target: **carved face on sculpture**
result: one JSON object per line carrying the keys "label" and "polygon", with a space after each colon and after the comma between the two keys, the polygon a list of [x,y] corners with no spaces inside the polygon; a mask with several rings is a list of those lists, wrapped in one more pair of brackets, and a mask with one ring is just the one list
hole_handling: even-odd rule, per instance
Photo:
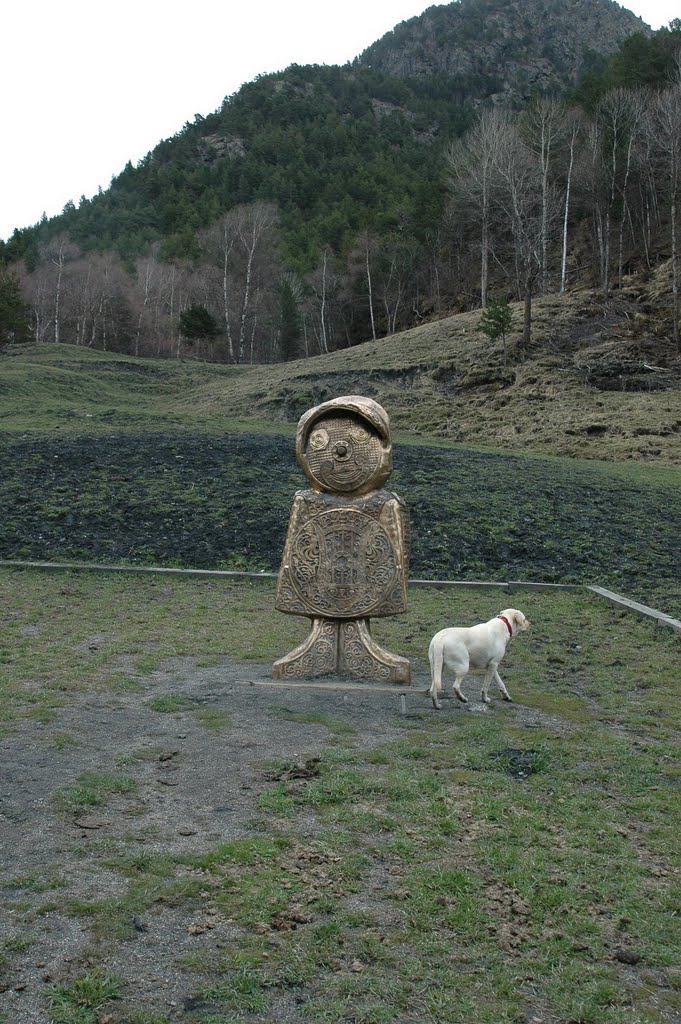
{"label": "carved face on sculpture", "polygon": [[346,396],[323,404],[305,414],[299,424],[296,444],[298,459],[313,489],[343,496],[358,496],[379,488],[389,476],[392,466],[392,456],[387,415],[381,406],[369,399]]}

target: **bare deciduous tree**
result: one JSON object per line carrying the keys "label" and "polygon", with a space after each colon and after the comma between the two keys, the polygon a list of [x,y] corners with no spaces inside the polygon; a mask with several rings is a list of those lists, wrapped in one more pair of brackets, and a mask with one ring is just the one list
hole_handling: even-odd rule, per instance
{"label": "bare deciduous tree", "polygon": [[679,330],[679,267],[678,234],[679,204],[681,196],[681,81],[656,97],[654,108],[654,124],[656,128],[656,139],[663,173],[664,189],[669,205],[671,252],[672,310],[672,336],[677,349],[681,354],[681,340]]}
{"label": "bare deciduous tree", "polygon": [[[266,238],[276,221],[276,211],[270,204],[258,203],[240,209],[236,227],[237,238],[243,250],[245,262],[239,330],[238,351],[239,362],[243,362],[246,340],[247,322],[253,306],[252,296],[254,269],[254,263]],[[253,347],[255,332],[255,322],[251,325],[250,344],[251,362],[253,359]],[[253,316],[257,324],[257,309],[253,309]]]}
{"label": "bare deciduous tree", "polygon": [[235,348],[232,329],[232,287],[230,263],[236,240],[236,220],[233,211],[222,216],[219,221],[201,234],[200,238],[203,249],[210,263],[216,267],[220,275],[221,312],[227,340],[228,354],[230,363],[235,361]]}
{"label": "bare deciduous tree", "polygon": [[541,226],[540,233],[541,263],[541,291],[546,292],[549,272],[548,257],[550,209],[553,201],[550,185],[550,177],[556,146],[564,132],[566,113],[564,105],[553,99],[543,97],[531,105],[524,118],[524,133],[532,149],[537,153],[541,178]]}
{"label": "bare deciduous tree", "polygon": [[498,167],[499,155],[511,126],[509,115],[495,107],[482,113],[478,121],[464,139],[456,142],[450,149],[448,158],[449,168],[449,183],[455,202],[467,216],[473,215],[479,223],[480,233],[480,301],[483,308],[487,305],[491,240],[491,229],[495,191],[498,181]]}
{"label": "bare deciduous tree", "polygon": [[513,240],[519,284],[518,290],[524,301],[524,312],[522,346],[527,348],[531,339],[532,296],[535,284],[542,271],[542,242],[544,235],[545,215],[547,225],[553,218],[555,204],[550,196],[543,202],[541,171],[536,156],[524,142],[517,131],[511,131],[506,135],[504,144],[498,152],[495,164],[499,179],[498,203],[505,213],[509,223]]}
{"label": "bare deciduous tree", "polygon": [[[200,235],[202,247],[209,264],[218,275],[219,285],[212,289],[208,305],[220,310],[220,319],[224,325],[229,360],[243,363],[247,350],[250,361],[254,360],[258,336],[263,332],[259,306],[265,301],[261,291],[265,281],[273,277],[273,272],[278,266],[275,232],[278,217],[275,207],[266,203],[256,203],[251,205],[238,207],[228,212],[215,224]],[[274,344],[270,338],[271,344],[259,346],[274,351]],[[268,300],[270,304],[275,301],[273,293]],[[215,295],[219,286],[219,302]]]}
{"label": "bare deciduous tree", "polygon": [[598,109],[598,117],[603,130],[601,138],[603,149],[602,156],[607,184],[607,203],[604,209],[603,240],[602,283],[604,295],[608,294],[610,286],[610,270],[613,221],[619,216],[618,253],[618,281],[621,286],[624,224],[627,216],[627,192],[631,170],[632,153],[642,114],[642,106],[640,95],[629,90],[618,88],[610,91],[603,97]]}
{"label": "bare deciduous tree", "polygon": [[66,234],[62,233],[49,241],[43,248],[41,254],[55,269],[52,274],[53,284],[53,341],[58,344],[61,339],[61,319],[62,315],[61,304],[63,291],[65,267],[79,255],[78,247],[74,245]]}
{"label": "bare deciduous tree", "polygon": [[572,186],[575,163],[576,149],[583,128],[581,116],[575,111],[570,114],[567,124],[568,149],[569,155],[564,191],[560,282],[560,293],[565,292],[567,275],[568,233],[571,206]]}
{"label": "bare deciduous tree", "polygon": [[309,294],[303,310],[304,332],[306,349],[308,345],[307,329],[308,325],[317,344],[318,353],[328,353],[330,349],[330,340],[334,337],[333,318],[337,290],[339,282],[332,252],[328,246],[323,249],[318,267],[306,280]]}

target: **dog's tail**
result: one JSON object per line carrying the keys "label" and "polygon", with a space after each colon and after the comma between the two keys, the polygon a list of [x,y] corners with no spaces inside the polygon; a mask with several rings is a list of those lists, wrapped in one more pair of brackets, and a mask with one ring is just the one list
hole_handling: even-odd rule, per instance
{"label": "dog's tail", "polygon": [[431,673],[431,686],[429,691],[428,691],[435,709],[441,709],[441,704],[438,698],[438,694],[442,689],[442,676],[444,659],[443,648],[443,644],[437,636],[433,638],[429,647],[429,657]]}

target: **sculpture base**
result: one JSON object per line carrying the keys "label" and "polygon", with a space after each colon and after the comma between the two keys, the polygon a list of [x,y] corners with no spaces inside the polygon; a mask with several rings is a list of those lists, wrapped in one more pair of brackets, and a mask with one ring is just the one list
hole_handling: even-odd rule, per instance
{"label": "sculpture base", "polygon": [[411,666],[407,659],[390,653],[382,648],[371,638],[368,619],[339,620],[314,617],[310,634],[300,646],[273,664],[272,676],[277,679],[338,675],[358,679],[397,683],[409,685],[411,681]]}

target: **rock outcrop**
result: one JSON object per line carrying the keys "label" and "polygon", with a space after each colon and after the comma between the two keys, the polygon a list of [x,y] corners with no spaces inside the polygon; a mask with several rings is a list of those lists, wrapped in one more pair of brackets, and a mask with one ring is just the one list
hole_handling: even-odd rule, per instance
{"label": "rock outcrop", "polygon": [[402,23],[371,46],[359,57],[357,63],[403,78],[421,78],[440,75],[458,80],[477,101],[490,98],[522,104],[534,93],[561,93],[574,87],[597,55],[608,55],[615,52],[626,38],[637,32],[650,33],[649,27],[639,18],[612,0],[462,0],[447,5],[431,7],[420,16]]}

